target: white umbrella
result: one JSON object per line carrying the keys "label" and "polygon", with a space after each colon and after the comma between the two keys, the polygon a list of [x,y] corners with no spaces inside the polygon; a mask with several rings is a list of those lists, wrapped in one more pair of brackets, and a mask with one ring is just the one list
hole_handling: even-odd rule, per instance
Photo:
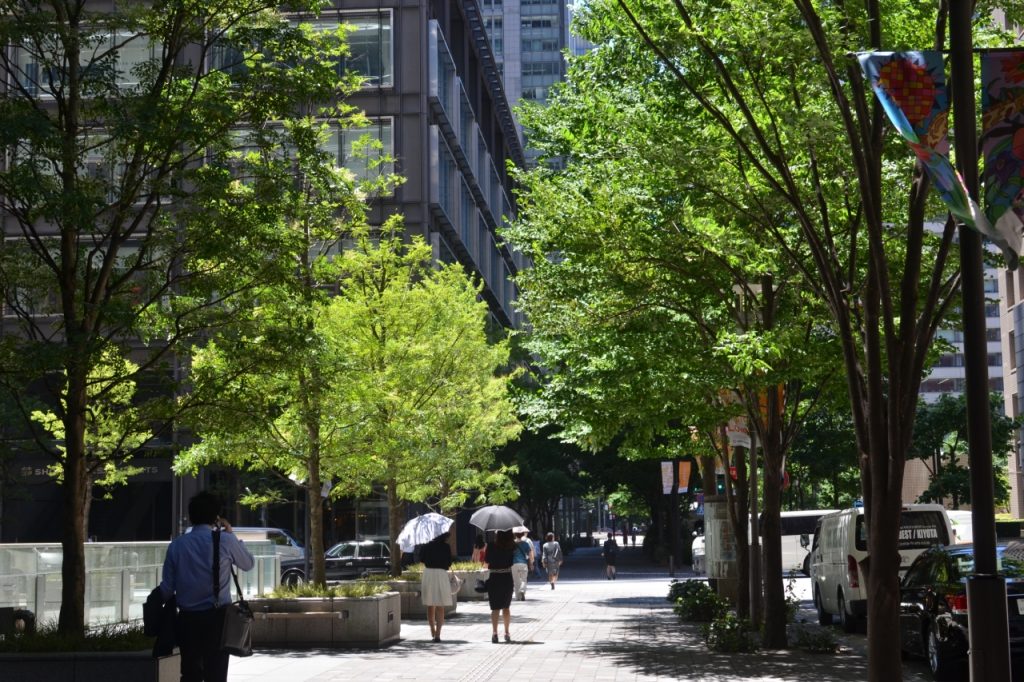
{"label": "white umbrella", "polygon": [[500,505],[488,505],[477,510],[470,518],[470,524],[484,531],[493,530],[509,530],[524,523],[524,519],[516,512],[508,507]]}
{"label": "white umbrella", "polygon": [[435,539],[449,530],[455,520],[436,513],[428,513],[416,517],[407,522],[397,539],[399,546],[403,552],[413,552],[416,545],[425,544]]}

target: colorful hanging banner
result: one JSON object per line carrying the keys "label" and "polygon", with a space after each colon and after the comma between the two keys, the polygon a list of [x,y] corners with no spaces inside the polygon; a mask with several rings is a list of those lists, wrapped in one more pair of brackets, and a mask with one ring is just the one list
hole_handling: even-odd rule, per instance
{"label": "colorful hanging banner", "polygon": [[1001,236],[1008,247],[1019,254],[1024,236],[1024,49],[1007,49],[982,52],[981,57],[982,101],[982,130],[981,145],[984,162],[982,178],[984,187],[985,213],[990,222]]}
{"label": "colorful hanging banner", "polygon": [[953,215],[964,224],[976,230],[1000,246],[1010,268],[1016,268],[1020,242],[1011,243],[993,227],[976,202],[970,199],[963,181],[949,160],[948,122],[949,112],[949,96],[945,77],[942,54],[936,50],[915,52],[880,52],[862,53],[857,55],[863,72],[889,118],[925,168],[938,195]]}
{"label": "colorful hanging banner", "polygon": [[[691,461],[680,461],[677,463],[678,471],[678,492],[681,494],[688,492],[688,486],[691,468]],[[663,491],[664,494],[671,494],[673,486],[673,471],[672,462],[666,461],[661,462]]]}

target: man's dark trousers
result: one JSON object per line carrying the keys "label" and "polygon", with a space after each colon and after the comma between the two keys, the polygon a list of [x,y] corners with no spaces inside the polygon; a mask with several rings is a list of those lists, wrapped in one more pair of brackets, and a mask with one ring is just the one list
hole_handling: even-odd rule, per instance
{"label": "man's dark trousers", "polygon": [[179,611],[178,643],[181,655],[181,682],[226,682],[230,655],[220,650],[225,608],[200,611]]}

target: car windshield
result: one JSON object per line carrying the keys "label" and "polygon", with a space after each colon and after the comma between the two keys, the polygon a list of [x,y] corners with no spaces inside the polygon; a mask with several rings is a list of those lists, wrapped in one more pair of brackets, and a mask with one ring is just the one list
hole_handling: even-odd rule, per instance
{"label": "car windshield", "polygon": [[[997,547],[997,569],[998,573],[1008,579],[1024,580],[1024,543],[1014,543],[1003,547]],[[967,576],[974,572],[974,557],[972,551],[961,551],[952,555],[956,574],[955,579],[961,582],[965,581]]]}
{"label": "car windshield", "polygon": [[329,558],[351,558],[355,556],[356,545],[353,543],[340,543],[327,551],[326,554]]}

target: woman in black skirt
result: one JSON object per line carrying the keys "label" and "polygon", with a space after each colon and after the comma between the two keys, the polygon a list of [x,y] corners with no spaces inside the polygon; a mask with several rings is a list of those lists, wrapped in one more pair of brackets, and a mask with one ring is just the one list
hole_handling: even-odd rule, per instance
{"label": "woman in black skirt", "polygon": [[487,583],[488,600],[491,611],[492,633],[492,643],[498,643],[498,629],[499,611],[503,617],[505,642],[512,642],[509,631],[510,621],[510,607],[513,591],[513,582],[511,572],[514,547],[512,530],[497,531],[495,540],[486,546],[486,561],[490,573]]}

